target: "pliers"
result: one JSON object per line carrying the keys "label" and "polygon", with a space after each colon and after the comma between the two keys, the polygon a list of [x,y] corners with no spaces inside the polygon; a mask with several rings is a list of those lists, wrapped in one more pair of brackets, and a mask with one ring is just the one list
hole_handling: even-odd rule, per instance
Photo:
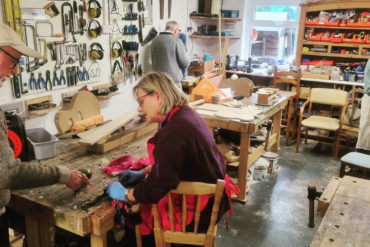
{"label": "pliers", "polygon": [[[52,90],[52,86],[50,74],[50,70],[47,70],[46,73],[46,79],[44,83],[44,88],[47,90]],[[48,85],[49,83],[49,87],[48,89]]]}
{"label": "pliers", "polygon": [[57,73],[55,69],[53,72],[53,86],[60,85],[61,85],[61,83],[57,76]]}
{"label": "pliers", "polygon": [[64,75],[64,70],[61,70],[59,81],[59,84],[57,85],[61,85],[62,81],[64,86],[66,83],[66,79]]}
{"label": "pliers", "polygon": [[[31,73],[29,80],[30,91],[31,90],[33,90],[33,88],[36,89],[38,89],[38,85],[36,80],[34,76],[34,73]],[[34,87],[32,85],[33,83]]]}
{"label": "pliers", "polygon": [[38,89],[41,89],[41,83],[43,84],[45,89],[46,89],[46,83],[43,77],[42,78],[42,74],[41,71],[38,75],[37,83],[38,87]]}
{"label": "pliers", "polygon": [[85,66],[84,65],[82,72],[79,68],[77,72],[78,78],[79,81],[83,81],[90,80],[89,74],[88,71],[87,71]]}

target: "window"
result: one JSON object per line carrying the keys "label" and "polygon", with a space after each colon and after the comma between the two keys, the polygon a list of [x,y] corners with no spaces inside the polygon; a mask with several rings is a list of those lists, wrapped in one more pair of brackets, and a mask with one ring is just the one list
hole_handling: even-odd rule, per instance
{"label": "window", "polygon": [[246,16],[250,18],[245,18],[246,23],[245,27],[246,29],[243,36],[243,41],[244,47],[242,47],[243,57],[245,58],[251,56],[263,62],[265,61],[272,64],[278,60],[286,60],[290,57],[294,57],[299,23],[299,0],[285,0],[287,1],[275,0],[264,1],[258,0],[246,0]]}

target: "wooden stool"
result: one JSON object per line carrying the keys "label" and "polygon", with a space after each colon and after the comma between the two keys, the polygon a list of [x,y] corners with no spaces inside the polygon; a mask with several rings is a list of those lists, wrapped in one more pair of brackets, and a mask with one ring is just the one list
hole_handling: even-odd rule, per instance
{"label": "wooden stool", "polygon": [[[358,177],[361,177],[367,178],[366,175],[370,173],[370,155],[362,153],[356,152],[350,152],[341,158],[341,165],[340,170],[339,177],[343,177],[345,175],[350,175]],[[352,168],[357,168],[363,170],[364,174],[363,175],[354,174],[350,172],[345,172],[345,167],[348,166]]]}

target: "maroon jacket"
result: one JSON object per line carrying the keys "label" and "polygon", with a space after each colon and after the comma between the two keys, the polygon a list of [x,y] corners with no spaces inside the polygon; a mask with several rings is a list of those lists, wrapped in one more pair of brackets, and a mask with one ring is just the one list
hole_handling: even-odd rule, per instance
{"label": "maroon jacket", "polygon": [[172,115],[170,121],[164,120],[159,129],[154,136],[155,140],[155,146],[154,153],[155,163],[147,179],[142,183],[135,185],[134,196],[139,203],[156,203],[171,190],[176,188],[180,181],[193,181],[209,183],[216,183],[218,179],[224,179],[226,167],[222,156],[218,149],[211,133],[207,125],[200,115],[188,106],[183,106]]}

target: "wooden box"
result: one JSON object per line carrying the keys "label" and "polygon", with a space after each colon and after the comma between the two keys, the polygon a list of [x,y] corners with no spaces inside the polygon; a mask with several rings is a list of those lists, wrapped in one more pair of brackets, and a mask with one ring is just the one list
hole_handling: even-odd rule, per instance
{"label": "wooden box", "polygon": [[325,80],[329,80],[330,76],[331,75],[325,74],[319,74],[308,72],[302,72],[302,77],[305,78],[321,79]]}
{"label": "wooden box", "polygon": [[273,104],[275,99],[275,95],[270,93],[258,93],[258,97],[257,104],[262,105],[271,105]]}
{"label": "wooden box", "polygon": [[88,146],[88,149],[94,152],[100,153],[104,153],[109,151],[115,148],[126,144],[153,131],[157,129],[158,128],[158,124],[154,123],[152,124],[142,123],[130,129],[122,131],[107,138],[100,140],[95,144],[90,146]]}

